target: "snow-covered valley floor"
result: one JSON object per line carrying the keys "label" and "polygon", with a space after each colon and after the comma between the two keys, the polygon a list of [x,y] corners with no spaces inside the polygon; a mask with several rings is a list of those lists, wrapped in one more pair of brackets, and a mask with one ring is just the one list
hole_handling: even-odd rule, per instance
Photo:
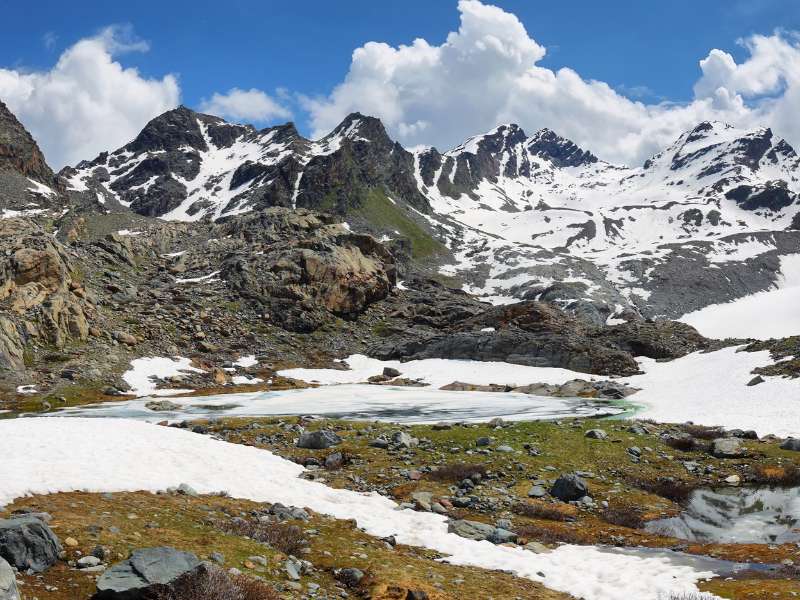
{"label": "snow-covered valley floor", "polygon": [[425,547],[444,553],[450,563],[510,570],[521,576],[588,600],[658,600],[673,594],[696,591],[695,582],[713,575],[708,571],[699,571],[663,556],[648,558],[609,553],[590,546],[565,545],[541,555],[516,547],[498,546],[486,541],[471,541],[447,532],[446,518],[432,513],[400,509],[393,501],[374,493],[368,494],[330,488],[322,484],[298,478],[304,468],[261,449],[220,441],[184,430],[122,419],[18,419],[0,422],[0,452],[15,459],[0,462],[0,506],[26,495],[78,490],[96,492],[157,491],[186,482],[202,494],[226,490],[232,497],[308,507],[318,512],[344,519],[355,519],[360,527],[374,536],[395,535],[400,543]]}

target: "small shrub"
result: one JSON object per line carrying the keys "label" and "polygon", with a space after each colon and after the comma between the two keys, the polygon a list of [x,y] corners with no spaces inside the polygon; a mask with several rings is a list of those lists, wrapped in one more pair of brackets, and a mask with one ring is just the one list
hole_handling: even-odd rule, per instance
{"label": "small shrub", "polygon": [[521,502],[512,506],[512,512],[519,515],[531,518],[558,521],[569,521],[574,519],[574,515],[564,508],[560,508],[559,506],[542,502]]}
{"label": "small shrub", "polygon": [[630,507],[618,507],[611,506],[604,510],[601,514],[602,519],[611,524],[634,529],[639,529],[643,527],[644,523],[642,512],[638,509]]}
{"label": "small shrub", "polygon": [[307,544],[301,528],[289,523],[269,521],[263,523],[259,521],[242,519],[233,520],[214,524],[217,528],[227,533],[249,538],[255,541],[266,544],[288,555],[297,555]]}
{"label": "small shrub", "polygon": [[698,449],[698,444],[694,438],[686,436],[669,436],[664,439],[664,443],[671,448],[684,452],[690,452]]}
{"label": "small shrub", "polygon": [[784,487],[792,487],[800,485],[800,468],[794,464],[789,464],[780,466],[774,465],[757,465],[754,470],[753,475],[753,483],[760,485],[766,485]]}
{"label": "small shrub", "polygon": [[565,543],[569,544],[582,545],[591,543],[589,536],[568,528],[551,529],[546,527],[530,524],[519,526],[516,530],[518,537],[528,541],[535,541],[546,544]]}
{"label": "small shrub", "polygon": [[475,474],[485,478],[487,471],[484,465],[465,463],[450,463],[439,467],[427,475],[431,479],[437,481],[454,482],[458,482],[468,478],[472,478]]}
{"label": "small shrub", "polygon": [[270,585],[259,580],[240,575],[232,575],[215,566],[201,568],[186,575],[179,579],[172,588],[164,589],[156,593],[155,600],[279,600],[280,597]]}
{"label": "small shrub", "polygon": [[634,479],[628,481],[629,484],[639,489],[668,499],[678,503],[685,503],[693,490],[692,486],[683,481],[670,478],[662,478],[654,481]]}
{"label": "small shrub", "polygon": [[711,440],[725,436],[724,435],[724,430],[718,427],[712,427],[700,425],[689,424],[685,424],[680,427],[684,432],[697,439],[707,440]]}

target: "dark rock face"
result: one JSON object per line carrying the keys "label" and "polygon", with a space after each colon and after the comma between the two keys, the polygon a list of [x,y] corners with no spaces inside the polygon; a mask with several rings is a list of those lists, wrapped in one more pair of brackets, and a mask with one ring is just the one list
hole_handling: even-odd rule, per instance
{"label": "dark rock face", "polygon": [[49,186],[57,185],[56,177],[46,162],[44,157],[37,144],[30,134],[8,109],[5,104],[0,101],[0,171],[13,171]]}
{"label": "dark rock face", "polygon": [[452,312],[449,321],[431,321],[440,331],[412,335],[408,332],[388,337],[386,341],[369,349],[369,355],[384,360],[409,360],[427,358],[443,358],[509,362],[522,365],[565,368],[581,372],[609,375],[628,375],[637,373],[639,368],[633,356],[646,356],[652,358],[676,358],[709,346],[709,341],[689,325],[666,321],[652,322],[636,321],[608,327],[596,327],[543,302],[523,302],[515,304],[477,309],[473,312]]}
{"label": "dark rock face", "polygon": [[591,336],[605,345],[624,351],[634,356],[642,356],[655,359],[671,359],[678,358],[699,350],[703,350],[709,348],[709,340],[700,334],[692,327],[683,323],[672,321],[658,321],[654,322],[629,322],[600,329],[597,333]]}
{"label": "dark rock face", "polygon": [[7,519],[0,519],[0,556],[19,570],[31,570],[35,572],[42,572],[55,564],[61,551],[60,542],[48,525],[37,518],[30,516],[24,516]]}
{"label": "dark rock face", "polygon": [[[68,203],[64,182],[54,174],[34,139],[30,134],[0,100],[0,219],[3,219],[5,210],[20,211],[59,209]],[[47,187],[42,189],[36,185],[40,184]]]}
{"label": "dark rock face", "polygon": [[549,129],[542,129],[535,134],[528,143],[528,149],[534,154],[547,158],[556,165],[560,167],[575,167],[594,163],[598,161],[597,157],[590,152],[583,150],[571,141],[561,137]]}
{"label": "dark rock face", "polygon": [[179,551],[169,547],[159,547],[135,550],[128,560],[115,564],[100,577],[97,584],[97,593],[92,597],[96,600],[151,600],[153,593],[166,590],[182,577],[200,568],[202,563],[193,554]]}
{"label": "dark rock face", "polygon": [[589,495],[589,490],[585,481],[577,475],[573,474],[567,474],[559,477],[551,488],[550,493],[553,497],[566,502],[576,501],[585,496]]}
{"label": "dark rock face", "polygon": [[788,190],[786,182],[782,181],[769,182],[769,183],[762,188],[757,188],[747,185],[742,185],[732,189],[725,194],[726,198],[733,200],[742,208],[746,210],[750,210],[767,209],[774,212],[778,212],[791,205],[797,200],[797,196]]}
{"label": "dark rock face", "polygon": [[522,331],[503,331],[495,333],[457,332],[425,339],[409,341],[395,345],[385,345],[371,349],[371,355],[382,360],[400,359],[411,360],[430,358],[438,358],[508,362],[521,365],[543,367],[558,367],[588,373],[629,375],[638,372],[638,367],[632,357],[624,352],[593,347],[585,341],[554,333],[534,334]]}

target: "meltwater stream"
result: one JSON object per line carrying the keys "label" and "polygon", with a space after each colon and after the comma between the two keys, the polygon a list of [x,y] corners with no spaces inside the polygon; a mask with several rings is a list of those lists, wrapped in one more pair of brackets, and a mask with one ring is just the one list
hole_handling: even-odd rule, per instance
{"label": "meltwater stream", "polygon": [[193,397],[171,397],[167,400],[177,406],[171,410],[150,410],[146,405],[155,399],[149,398],[74,407],[48,413],[47,416],[120,417],[154,422],[199,419],[213,417],[240,417],[281,416],[311,414],[328,418],[388,421],[402,423],[433,423],[441,421],[486,421],[499,416],[507,420],[539,420],[575,417],[596,417],[620,415],[627,410],[621,403],[580,398],[559,398],[510,393],[452,391],[424,388],[348,384],[293,390]]}

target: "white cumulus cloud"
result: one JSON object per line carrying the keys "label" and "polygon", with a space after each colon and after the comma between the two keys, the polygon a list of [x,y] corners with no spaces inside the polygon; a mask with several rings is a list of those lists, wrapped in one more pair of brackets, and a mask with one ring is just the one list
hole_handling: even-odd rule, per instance
{"label": "white cumulus cloud", "polygon": [[266,93],[255,88],[247,90],[232,88],[225,94],[214,93],[210,99],[204,99],[200,105],[200,111],[233,120],[263,122],[278,119],[290,119],[292,115],[291,111],[277,100]]}
{"label": "white cumulus cloud", "polygon": [[118,148],[136,136],[149,119],[179,104],[180,96],[179,83],[174,75],[166,75],[160,79],[145,78],[134,68],[126,68],[114,57],[125,52],[142,52],[148,49],[147,43],[134,38],[128,27],[108,27],[93,37],[80,40],[62,53],[57,62],[49,71],[29,71],[0,68],[0,97],[31,132],[42,148],[49,163],[56,169],[97,155],[100,151]]}
{"label": "white cumulus cloud", "polygon": [[349,112],[358,111],[380,117],[398,140],[408,146],[431,144],[443,149],[451,148],[470,134],[482,132],[504,122],[514,121],[531,131],[546,126],[586,147],[607,160],[637,164],[675,139],[679,134],[704,120],[717,119],[743,127],[770,126],[790,141],[800,144],[800,121],[794,117],[800,107],[800,47],[794,35],[781,32],[768,36],[753,36],[741,42],[750,54],[747,60],[738,65],[730,54],[714,49],[699,63],[700,73],[693,99],[687,103],[653,102],[632,99],[603,82],[587,79],[569,67],[553,70],[537,65],[547,51],[530,36],[517,16],[477,0],[459,0],[460,26],[439,46],[420,39],[397,47],[374,41],[354,50],[348,74],[326,97],[300,99],[309,113],[314,136],[326,134]]}

